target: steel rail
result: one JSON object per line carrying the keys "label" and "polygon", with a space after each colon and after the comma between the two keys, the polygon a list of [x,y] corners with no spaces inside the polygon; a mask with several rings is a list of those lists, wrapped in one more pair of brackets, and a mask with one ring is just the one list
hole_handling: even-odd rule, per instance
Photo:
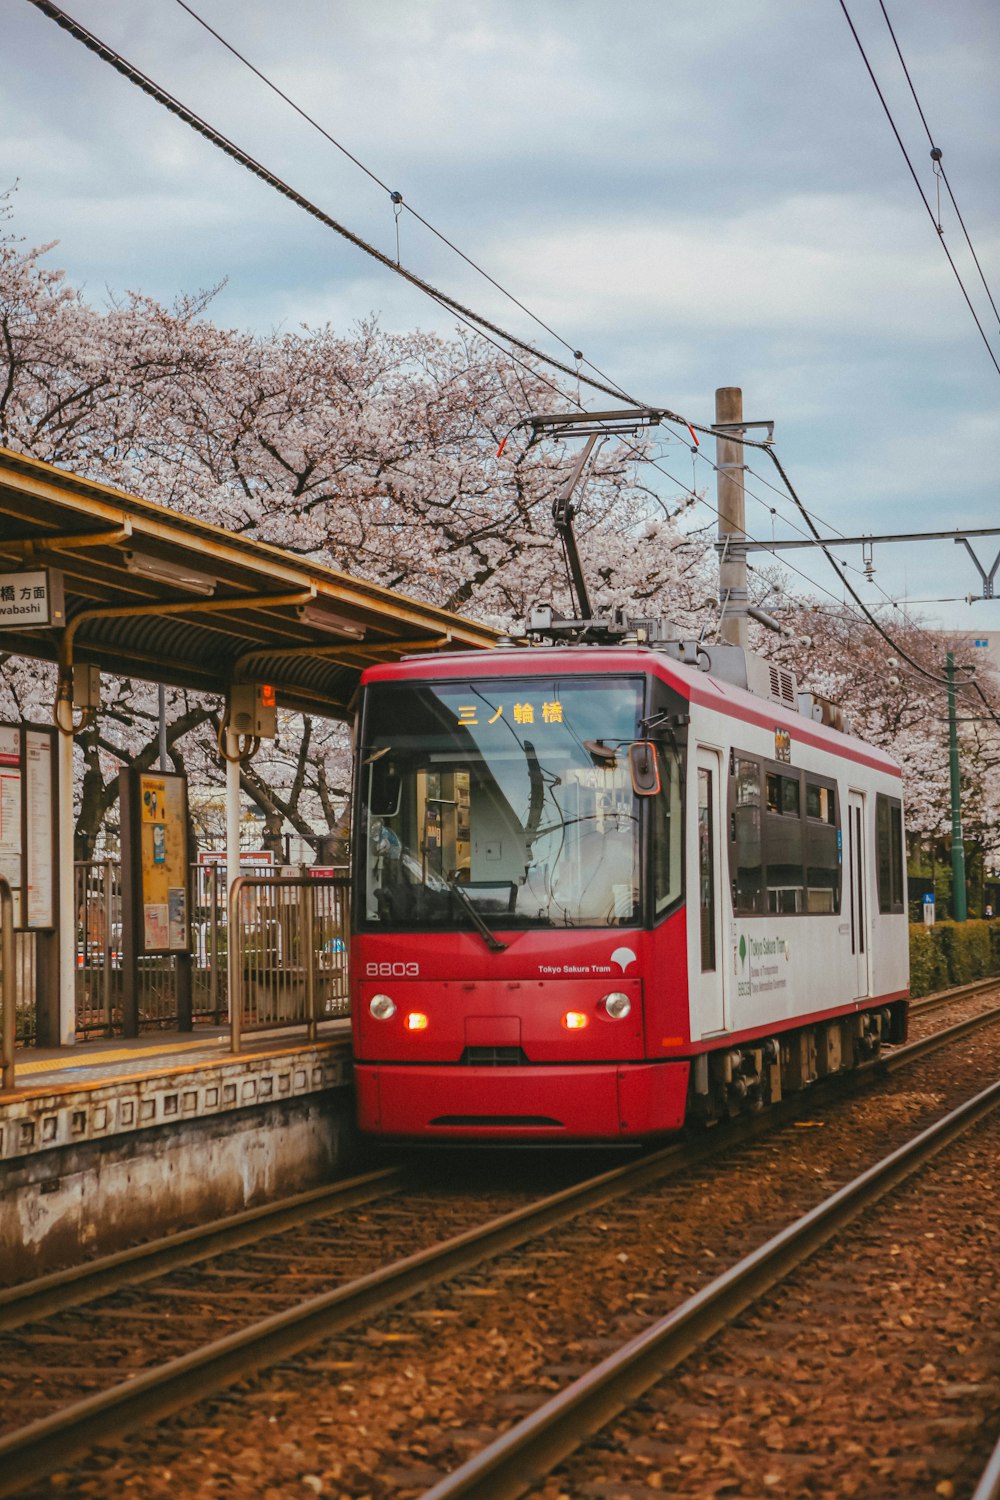
{"label": "steel rail", "polygon": [[1000,975],[995,975],[910,1000],[910,1014],[924,1014],[954,1003],[960,1003],[992,988],[1000,988]]}
{"label": "steel rail", "polygon": [[651,1156],[600,1175],[496,1219],[260,1321],[190,1353],[134,1374],[127,1380],[0,1437],[0,1496],[7,1496],[99,1443],[164,1417],[259,1368],[277,1362],[372,1313],[380,1311],[534,1237],[578,1213],[715,1154],[721,1147],[708,1141],[696,1143],[694,1153],[687,1144],[674,1144]]}
{"label": "steel rail", "polygon": [[0,1438],[0,1496],[8,1495],[100,1442],[163,1418],[229,1383],[287,1357],[370,1314],[381,1311],[519,1245],[582,1212],[703,1163],[794,1119],[802,1110],[837,1098],[846,1082],[860,1088],[999,1016],[998,1007],[847,1074],[832,1075],[756,1114],[722,1126],[704,1136],[673,1143],[649,1155],[591,1178],[255,1323],[195,1351],[132,1375],[129,1379]]}
{"label": "steel rail", "polygon": [[402,1178],[401,1168],[391,1167],[311,1190],[146,1243],[0,1290],[0,1333],[82,1302],[90,1301],[114,1291],[223,1252],[250,1244],[281,1230],[328,1213],[356,1206],[398,1191]]}
{"label": "steel rail", "polygon": [[1000,1441],[998,1441],[970,1500],[1000,1500]]}
{"label": "steel rail", "polygon": [[971,1032],[1000,1019],[1000,1005],[955,1023],[951,1026],[911,1042],[878,1058],[874,1067],[890,1074],[919,1060],[927,1054],[941,1049]]}
{"label": "steel rail", "polygon": [[1000,1082],[996,1082],[853,1180],[585,1374],[450,1475],[425,1492],[420,1500],[510,1500],[524,1493],[673,1368],[787,1276],[846,1225],[1000,1104]]}
{"label": "steel rail", "polygon": [[[344,1182],[328,1185],[136,1246],[0,1290],[0,1333],[181,1267],[257,1241],[290,1226],[364,1203],[396,1191],[401,1168],[391,1167]],[[875,1081],[880,1072],[891,1073],[1000,1015],[1000,1006],[907,1045],[847,1074],[835,1074],[787,1097],[779,1104],[733,1124],[732,1135],[742,1141],[785,1122],[807,1101],[810,1108],[843,1090],[845,1083],[857,1088]],[[665,1148],[656,1155],[658,1177],[706,1160],[697,1140]],[[710,1140],[709,1155],[721,1148],[720,1140]],[[626,1178],[622,1177],[619,1192],[631,1191]]]}

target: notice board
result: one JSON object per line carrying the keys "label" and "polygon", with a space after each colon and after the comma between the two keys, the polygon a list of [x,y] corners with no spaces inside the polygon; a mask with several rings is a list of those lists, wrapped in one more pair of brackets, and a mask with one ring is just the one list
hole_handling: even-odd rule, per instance
{"label": "notice board", "polygon": [[0,872],[10,884],[14,902],[14,926],[20,930],[45,931],[55,927],[57,841],[55,728],[22,724],[0,726]]}
{"label": "notice board", "polygon": [[190,945],[188,892],[190,860],[187,779],[178,773],[143,771],[134,768],[122,771],[119,780],[121,804],[123,883],[130,887],[135,926],[134,937],[138,954],[187,952]]}

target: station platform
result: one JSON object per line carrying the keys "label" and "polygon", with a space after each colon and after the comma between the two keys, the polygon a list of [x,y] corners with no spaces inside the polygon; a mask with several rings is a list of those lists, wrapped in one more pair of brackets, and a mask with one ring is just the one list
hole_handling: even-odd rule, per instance
{"label": "station platform", "polygon": [[[72,1047],[53,1049],[19,1048],[15,1050],[15,1093],[0,1091],[0,1111],[5,1102],[24,1093],[96,1082],[105,1083],[135,1075],[234,1062],[241,1056],[254,1057],[298,1050],[303,1044],[302,1027],[248,1033],[241,1039],[241,1053],[231,1053],[229,1027],[200,1027],[194,1032],[156,1032],[129,1039],[107,1037],[80,1042]],[[350,1023],[348,1018],[322,1023],[319,1029],[319,1043],[343,1043],[350,1039]]]}
{"label": "station platform", "polygon": [[309,1041],[302,1028],[246,1033],[240,1054],[231,1053],[229,1028],[204,1028],[195,1033],[151,1033],[135,1039],[97,1039],[60,1050],[19,1050],[15,1058],[15,1087],[0,1094],[0,1279],[17,1279],[92,1253],[107,1253],[149,1233],[162,1233],[183,1222],[198,1222],[317,1185],[337,1174],[354,1147],[349,1020],[323,1022],[316,1042]]}

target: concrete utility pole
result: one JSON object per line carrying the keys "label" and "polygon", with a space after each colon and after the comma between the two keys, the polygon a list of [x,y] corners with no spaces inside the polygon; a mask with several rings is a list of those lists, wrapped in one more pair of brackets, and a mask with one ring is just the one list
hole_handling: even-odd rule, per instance
{"label": "concrete utility pole", "polygon": [[961,808],[960,774],[956,720],[955,666],[953,653],[948,652],[946,658],[949,737],[949,753],[952,842],[952,918],[957,922],[967,921],[966,877]]}
{"label": "concrete utility pole", "polygon": [[[719,519],[718,530],[720,561],[719,577],[721,617],[720,640],[726,644],[747,647],[747,582],[743,448],[742,435],[716,436],[717,490]],[[737,427],[743,420],[742,389],[734,387],[718,388],[715,394],[715,421],[717,426]]]}

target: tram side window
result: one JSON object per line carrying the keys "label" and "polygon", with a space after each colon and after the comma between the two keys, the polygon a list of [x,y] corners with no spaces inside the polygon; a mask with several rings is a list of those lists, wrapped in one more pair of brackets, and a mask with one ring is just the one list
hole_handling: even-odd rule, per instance
{"label": "tram side window", "polygon": [[761,767],[758,761],[734,753],[731,758],[729,803],[730,821],[730,871],[734,911],[738,914],[763,913],[763,865],[761,803]]}
{"label": "tram side window", "polygon": [[767,911],[785,914],[801,912],[804,908],[803,849],[803,827],[800,808],[801,802],[800,778],[796,776],[769,772],[766,777],[765,856],[767,879]]}
{"label": "tram side window", "polygon": [[881,913],[902,913],[905,907],[902,810],[900,800],[879,794],[876,798],[876,854],[879,909]]}
{"label": "tram side window", "polygon": [[833,784],[807,780],[805,788],[805,814],[806,910],[812,913],[834,913],[840,910],[840,851],[838,846],[836,804],[836,790]]}

